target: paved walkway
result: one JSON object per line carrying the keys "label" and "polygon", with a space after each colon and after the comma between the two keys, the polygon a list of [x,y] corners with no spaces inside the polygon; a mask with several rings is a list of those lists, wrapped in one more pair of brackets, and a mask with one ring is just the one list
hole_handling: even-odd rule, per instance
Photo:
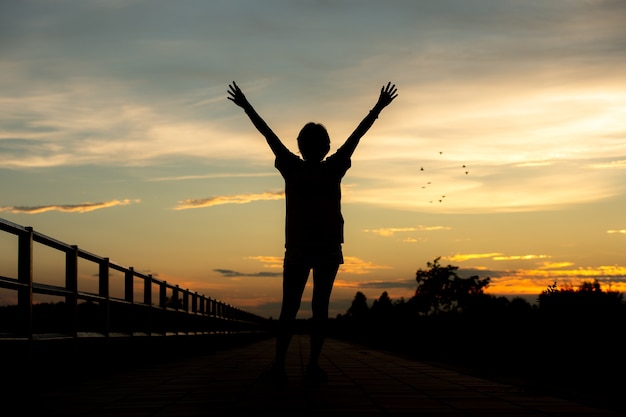
{"label": "paved walkway", "polygon": [[330,340],[326,343],[321,364],[328,372],[330,381],[316,386],[306,385],[301,381],[308,351],[308,337],[296,336],[292,344],[288,360],[289,384],[281,388],[265,385],[258,380],[259,373],[268,365],[273,353],[273,340],[264,340],[245,346],[184,359],[86,381],[70,386],[51,386],[31,398],[28,405],[19,408],[19,415],[104,417],[109,416],[123,417],[250,416],[311,416],[336,417],[357,416],[368,417],[423,416],[446,417],[468,416],[519,417],[525,416],[594,417],[611,417],[622,415],[561,399],[529,393],[515,387],[461,374],[420,362],[337,340]]}

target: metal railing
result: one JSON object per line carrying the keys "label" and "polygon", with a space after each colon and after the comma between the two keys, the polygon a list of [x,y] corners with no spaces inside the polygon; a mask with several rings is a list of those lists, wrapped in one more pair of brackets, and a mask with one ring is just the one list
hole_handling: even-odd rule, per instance
{"label": "metal railing", "polygon": [[[125,267],[112,262],[107,258],[90,253],[76,246],[64,243],[36,231],[31,227],[24,227],[0,218],[0,230],[17,236],[17,277],[0,276],[0,288],[16,292],[16,305],[0,307],[4,312],[0,317],[0,340],[7,339],[35,340],[54,337],[59,338],[113,337],[191,335],[226,333],[267,332],[270,320],[225,303],[155,278],[150,274],[145,274],[135,271],[133,267]],[[64,253],[65,257],[64,285],[56,285],[33,281],[33,246],[35,242]],[[79,291],[79,258],[97,265],[97,291]],[[123,276],[123,297],[115,297],[110,295],[110,275],[112,271]],[[37,313],[41,305],[33,302],[33,294],[40,294],[62,300],[46,311]],[[46,323],[52,323],[52,328],[34,324],[34,314],[48,315],[54,313],[54,321],[46,316]]]}

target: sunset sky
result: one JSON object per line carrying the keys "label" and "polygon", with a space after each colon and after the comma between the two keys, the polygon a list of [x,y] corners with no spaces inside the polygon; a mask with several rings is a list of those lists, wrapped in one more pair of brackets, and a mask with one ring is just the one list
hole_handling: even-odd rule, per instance
{"label": "sunset sky", "polygon": [[[241,109],[226,99],[228,84],[235,80],[255,108],[290,149],[297,152],[295,136],[307,121],[321,122],[329,129],[334,152],[373,106],[384,83],[395,82],[400,95],[382,114],[356,150],[343,184],[346,264],[340,269],[331,301],[331,316],[345,312],[359,290],[372,302],[386,290],[392,299],[409,298],[416,289],[415,272],[434,259],[460,267],[460,274],[491,277],[490,294],[537,294],[554,282],[562,286],[598,279],[606,289],[626,291],[626,29],[626,2],[618,0],[328,1],[5,0],[0,5],[0,217],[124,265],[259,314],[276,317],[280,303],[284,230],[283,179],[275,168],[271,151]],[[15,277],[15,238],[0,232],[0,275]],[[43,262],[35,268],[35,280],[55,280]],[[301,317],[309,317],[310,287],[305,294]],[[0,302],[10,302],[8,294],[0,292]]]}

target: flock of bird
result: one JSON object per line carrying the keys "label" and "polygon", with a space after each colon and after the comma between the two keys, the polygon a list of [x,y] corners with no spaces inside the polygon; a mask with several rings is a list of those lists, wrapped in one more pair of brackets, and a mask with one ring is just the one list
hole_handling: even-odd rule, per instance
{"label": "flock of bird", "polygon": [[[442,195],[437,199],[428,201],[430,202],[428,203],[433,203],[437,200],[441,204],[446,197],[446,195]],[[465,176],[469,174],[469,171],[465,163],[461,167],[463,168]],[[423,189],[425,189],[433,183],[430,180],[420,187]],[[420,171],[425,171],[424,166],[420,167]],[[441,156],[443,153],[441,150],[439,153]]]}

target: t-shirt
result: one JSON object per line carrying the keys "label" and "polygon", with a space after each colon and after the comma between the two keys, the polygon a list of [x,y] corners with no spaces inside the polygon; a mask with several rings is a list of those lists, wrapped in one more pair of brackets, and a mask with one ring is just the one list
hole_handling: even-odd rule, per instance
{"label": "t-shirt", "polygon": [[350,157],[340,150],[323,161],[312,163],[304,160],[289,151],[276,155],[275,165],[285,180],[286,217],[285,232],[285,247],[294,247],[328,245],[338,245],[343,243],[343,228],[344,222],[341,212],[341,180],[351,165]]}

